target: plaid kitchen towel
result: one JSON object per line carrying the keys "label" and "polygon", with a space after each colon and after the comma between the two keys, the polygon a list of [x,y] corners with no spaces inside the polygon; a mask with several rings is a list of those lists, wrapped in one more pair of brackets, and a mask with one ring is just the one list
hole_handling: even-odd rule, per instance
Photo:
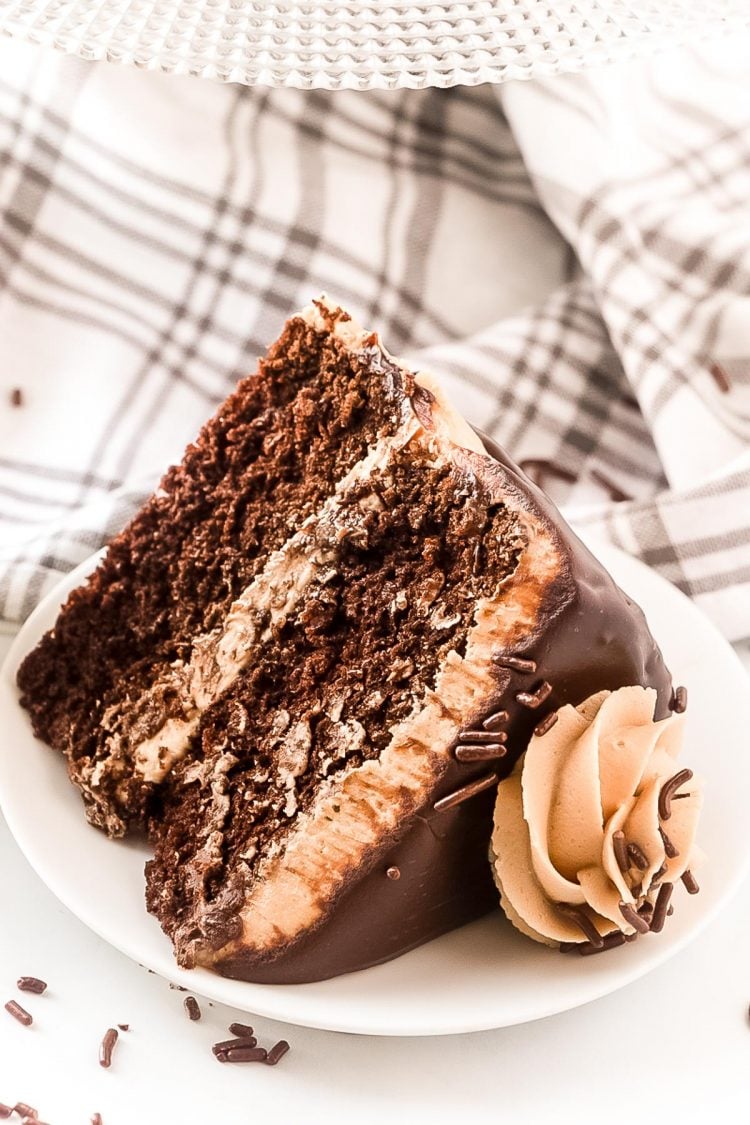
{"label": "plaid kitchen towel", "polygon": [[4,41],[0,50],[0,619],[13,629],[63,574],[101,546],[127,519],[207,416],[278,332],[284,319],[323,290],[344,303],[398,354],[443,376],[458,407],[540,479],[573,522],[639,556],[692,596],[733,640],[750,634],[750,80],[746,65],[750,40],[738,36],[693,53],[678,51],[573,77],[474,89],[339,93],[233,87],[92,64]]}

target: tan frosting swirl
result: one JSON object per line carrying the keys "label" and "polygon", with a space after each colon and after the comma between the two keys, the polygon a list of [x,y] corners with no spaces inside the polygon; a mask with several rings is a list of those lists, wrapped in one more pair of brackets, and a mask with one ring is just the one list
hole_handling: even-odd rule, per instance
{"label": "tan frosting swirl", "polygon": [[[638,909],[647,901],[653,903],[663,882],[675,882],[701,860],[693,841],[702,800],[701,784],[694,778],[679,788],[680,799],[672,801],[669,820],[659,820],[659,796],[664,786],[680,769],[676,759],[681,748],[684,716],[675,714],[655,723],[656,691],[639,687],[625,687],[613,692],[599,692],[577,707],[561,707],[556,723],[543,736],[534,736],[512,775],[499,784],[490,856],[504,911],[514,925],[528,936],[550,945],[587,940],[578,923],[556,904],[580,907],[602,936],[617,930],[628,936],[636,931],[623,915],[621,905]],[[616,857],[628,844],[641,866],[629,861],[623,871]],[[667,856],[660,828],[666,835],[677,855]],[[623,832],[616,849],[613,836]]]}

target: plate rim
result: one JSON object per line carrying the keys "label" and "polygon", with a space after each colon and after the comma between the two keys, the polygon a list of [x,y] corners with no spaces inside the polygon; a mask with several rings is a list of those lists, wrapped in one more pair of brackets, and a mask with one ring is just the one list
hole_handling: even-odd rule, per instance
{"label": "plate rim", "polygon": [[[464,1022],[453,1020],[446,1024],[400,1023],[396,1028],[372,1021],[365,1027],[362,1020],[335,1018],[293,1011],[296,993],[307,985],[264,985],[225,978],[204,969],[182,970],[175,960],[170,947],[165,958],[154,958],[150,949],[138,953],[100,925],[96,911],[82,910],[78,902],[74,903],[56,878],[49,875],[40,850],[36,850],[6,794],[0,766],[0,811],[19,850],[47,889],[78,920],[114,949],[173,983],[188,987],[193,992],[237,1009],[298,1026],[350,1034],[392,1037],[427,1037],[480,1032],[532,1022],[578,1008],[620,990],[658,968],[698,938],[735,896],[750,872],[750,840],[742,858],[716,898],[701,912],[681,935],[650,950],[648,962],[636,961],[613,982],[606,976],[571,1003],[539,1003],[529,1012],[485,1019],[467,1017]],[[14,671],[40,634],[39,622],[48,617],[52,603],[65,596],[90,575],[107,549],[103,547],[62,577],[21,625],[0,667],[0,683],[16,692]],[[609,543],[586,536],[587,545],[596,555],[604,554],[604,565],[616,574],[621,566],[663,584],[685,612],[702,628],[708,628],[723,642],[727,656],[747,682],[747,674],[736,652],[704,613],[682,592],[642,562]],[[290,997],[290,1003],[278,1002],[278,997]],[[245,999],[241,994],[244,989],[251,994]],[[277,1002],[264,1002],[273,995]]]}

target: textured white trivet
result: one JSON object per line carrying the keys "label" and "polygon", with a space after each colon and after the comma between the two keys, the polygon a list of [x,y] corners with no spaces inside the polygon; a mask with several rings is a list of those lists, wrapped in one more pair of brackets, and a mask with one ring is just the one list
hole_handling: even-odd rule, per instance
{"label": "textured white trivet", "polygon": [[0,0],[0,32],[92,59],[104,59],[157,70],[249,84],[335,89],[359,89],[465,85],[569,72],[666,46],[750,26],[749,0],[465,0],[461,3],[408,0],[379,3],[375,0]]}

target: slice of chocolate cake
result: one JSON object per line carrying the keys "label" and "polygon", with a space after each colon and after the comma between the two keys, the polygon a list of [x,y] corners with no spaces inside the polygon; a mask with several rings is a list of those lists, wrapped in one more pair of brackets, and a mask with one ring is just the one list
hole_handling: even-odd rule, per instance
{"label": "slice of chocolate cake", "polygon": [[497,898],[487,857],[496,785],[552,710],[631,683],[658,689],[657,714],[667,713],[671,683],[643,617],[569,530],[555,509],[498,449],[487,450],[427,377],[411,374],[339,309],[321,301],[290,321],[254,376],[242,381],[139,514],[114,542],[94,576],[70,596],[55,625],[21,666],[18,682],[37,734],[64,753],[91,822],[114,836],[145,827],[155,850],[147,869],[147,903],[173,941],[179,962],[258,982],[318,980],[385,960],[494,908]]}

